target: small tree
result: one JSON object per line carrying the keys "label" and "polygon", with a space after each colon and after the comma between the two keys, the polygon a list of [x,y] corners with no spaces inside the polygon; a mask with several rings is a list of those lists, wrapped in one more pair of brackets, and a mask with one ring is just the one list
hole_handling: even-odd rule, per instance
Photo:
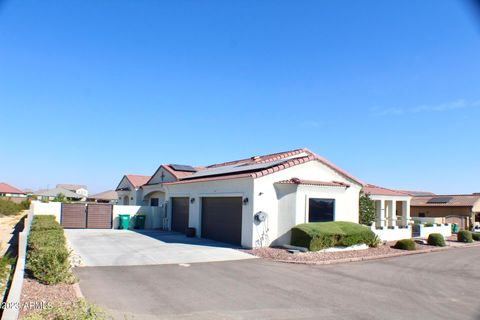
{"label": "small tree", "polygon": [[370,198],[368,194],[361,193],[359,200],[359,219],[360,223],[366,225],[370,225],[374,222],[375,218],[375,202]]}
{"label": "small tree", "polygon": [[68,200],[63,193],[58,193],[54,199],[51,201],[55,202],[59,202],[66,203],[70,202]]}

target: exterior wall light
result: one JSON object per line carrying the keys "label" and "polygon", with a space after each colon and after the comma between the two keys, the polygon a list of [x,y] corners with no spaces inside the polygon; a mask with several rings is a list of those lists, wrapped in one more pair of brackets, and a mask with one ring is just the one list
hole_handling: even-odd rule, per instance
{"label": "exterior wall light", "polygon": [[248,197],[245,197],[243,200],[243,204],[246,205],[247,205],[249,201]]}
{"label": "exterior wall light", "polygon": [[190,202],[192,205],[195,201],[195,198],[190,198]]}

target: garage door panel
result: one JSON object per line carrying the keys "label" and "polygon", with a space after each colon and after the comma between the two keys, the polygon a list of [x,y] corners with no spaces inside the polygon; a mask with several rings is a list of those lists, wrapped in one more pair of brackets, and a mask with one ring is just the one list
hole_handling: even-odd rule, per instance
{"label": "garage door panel", "polygon": [[61,223],[64,228],[86,228],[86,208],[85,204],[69,204],[63,203],[61,209]]}
{"label": "garage door panel", "polygon": [[206,197],[202,199],[202,237],[218,241],[239,245],[241,244],[242,214],[242,197]]}
{"label": "garage door panel", "polygon": [[112,206],[107,204],[92,204],[88,205],[87,214],[87,228],[96,229],[110,229],[112,226]]}
{"label": "garage door panel", "polygon": [[172,212],[171,227],[172,231],[180,232],[184,233],[186,228],[188,227],[189,217],[189,197],[172,197]]}

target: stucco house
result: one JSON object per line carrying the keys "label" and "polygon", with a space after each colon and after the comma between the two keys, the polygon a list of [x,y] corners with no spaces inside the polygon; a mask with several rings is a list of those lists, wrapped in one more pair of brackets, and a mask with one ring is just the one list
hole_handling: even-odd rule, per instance
{"label": "stucco house", "polygon": [[90,195],[87,199],[88,201],[100,203],[104,203],[117,204],[119,198],[117,192],[113,190],[108,190],[103,192],[92,195]]}
{"label": "stucco house", "polygon": [[2,182],[0,184],[0,197],[19,197],[23,198],[27,196],[25,192],[6,183]]}
{"label": "stucco house", "polygon": [[[167,205],[167,220],[171,230],[184,232],[187,227],[194,228],[197,236],[234,244],[249,248],[262,246],[287,244],[290,240],[290,229],[299,223],[325,221],[345,221],[358,222],[359,195],[363,182],[308,149],[295,150],[254,157],[201,167],[167,164],[162,164],[151,177],[127,175],[123,177],[117,188],[121,203]],[[130,201],[121,201],[126,198]]]}
{"label": "stucco house", "polygon": [[123,176],[116,189],[119,201],[118,202],[119,204],[128,205],[142,205],[144,204],[142,195],[143,193],[141,186],[145,184],[152,177],[143,175],[136,175],[128,174]]}
{"label": "stucco house", "polygon": [[63,188],[83,196],[83,198],[84,198],[88,197],[89,193],[88,194],[88,189],[86,185],[68,184],[57,184],[56,187],[59,188]]}
{"label": "stucco house", "polygon": [[413,197],[411,203],[411,217],[442,218],[444,223],[457,223],[461,229],[469,229],[473,226],[477,225],[480,220],[480,193],[476,193],[472,194],[452,195],[429,195]]}

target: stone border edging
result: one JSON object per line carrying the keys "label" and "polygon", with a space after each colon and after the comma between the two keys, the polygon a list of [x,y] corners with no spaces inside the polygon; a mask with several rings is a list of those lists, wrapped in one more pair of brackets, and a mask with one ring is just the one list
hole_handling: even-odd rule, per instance
{"label": "stone border edging", "polygon": [[476,247],[480,247],[480,242],[468,244],[461,246],[456,246],[438,247],[424,250],[414,251],[409,251],[401,252],[390,254],[384,254],[376,256],[359,257],[339,259],[335,260],[317,261],[301,261],[285,260],[281,260],[266,258],[264,259],[270,260],[275,262],[295,264],[314,265],[325,265],[338,264],[352,262],[356,262],[383,259],[393,257],[412,255],[428,253],[449,250],[465,248]]}
{"label": "stone border edging", "polygon": [[26,259],[26,255],[28,239],[33,217],[33,212],[30,208],[28,212],[23,231],[18,234],[18,253],[15,268],[9,290],[9,293],[6,302],[6,307],[3,311],[2,320],[17,320],[20,312],[20,302],[25,270]]}

